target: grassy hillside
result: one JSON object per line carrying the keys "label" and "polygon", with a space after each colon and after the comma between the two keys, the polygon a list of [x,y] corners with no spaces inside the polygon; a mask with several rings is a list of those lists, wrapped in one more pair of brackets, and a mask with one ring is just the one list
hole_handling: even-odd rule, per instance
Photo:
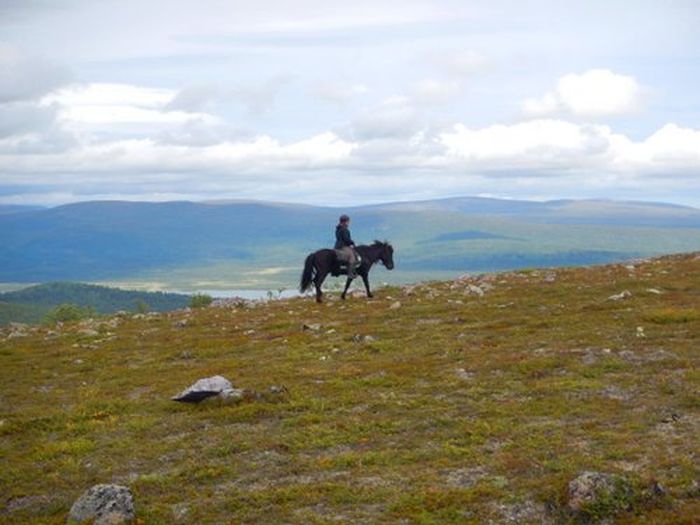
{"label": "grassy hillside", "polygon": [[55,282],[32,286],[16,291],[0,293],[0,326],[9,322],[37,323],[41,321],[52,308],[62,304],[74,304],[78,306],[90,308],[100,314],[114,313],[121,310],[134,312],[141,308],[153,311],[167,311],[185,307],[189,305],[191,299],[188,295],[157,292],[146,292],[123,290],[109,287],[69,282]]}
{"label": "grassy hillside", "polygon": [[[372,301],[360,296],[318,305],[308,298],[176,312],[111,318],[59,328],[6,329],[0,345],[0,443],[3,467],[0,471],[0,522],[11,524],[62,524],[73,501],[94,483],[115,482],[128,485],[135,495],[138,518],[142,524],[287,523],[578,523],[607,518],[623,524],[693,524],[700,513],[698,458],[700,363],[700,253],[620,265],[522,271],[380,290]],[[567,484],[585,470],[620,475],[627,491],[590,505],[577,515],[567,511]],[[240,403],[228,404],[215,400],[196,405],[180,405],[168,399],[198,379],[220,373],[248,393]]]}

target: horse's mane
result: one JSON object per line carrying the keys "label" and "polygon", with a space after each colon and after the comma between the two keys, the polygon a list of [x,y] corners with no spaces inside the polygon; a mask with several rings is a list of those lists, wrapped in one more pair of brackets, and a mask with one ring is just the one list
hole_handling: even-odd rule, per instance
{"label": "horse's mane", "polygon": [[377,240],[375,239],[372,245],[372,246],[377,247],[391,247],[390,243],[387,241],[386,240],[384,241]]}

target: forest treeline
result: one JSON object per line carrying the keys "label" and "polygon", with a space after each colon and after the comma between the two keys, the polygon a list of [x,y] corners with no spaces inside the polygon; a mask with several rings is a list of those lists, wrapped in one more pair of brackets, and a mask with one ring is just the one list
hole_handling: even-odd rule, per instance
{"label": "forest treeline", "polygon": [[130,312],[169,311],[190,306],[192,298],[188,295],[162,292],[151,292],[133,291],[103,286],[69,282],[53,282],[28,287],[20,290],[0,294],[0,325],[15,322],[34,323],[43,321],[60,305],[70,305],[80,308],[83,313],[91,312],[95,314],[110,314],[121,310]]}

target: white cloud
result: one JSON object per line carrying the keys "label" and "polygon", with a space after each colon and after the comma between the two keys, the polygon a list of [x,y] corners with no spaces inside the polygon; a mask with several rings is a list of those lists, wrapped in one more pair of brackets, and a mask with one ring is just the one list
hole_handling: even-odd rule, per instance
{"label": "white cloud", "polygon": [[615,151],[615,165],[625,171],[629,172],[661,176],[665,178],[684,177],[690,176],[696,178],[700,177],[700,130],[682,128],[675,124],[667,124],[643,141],[636,143],[624,137],[619,137],[613,144]]}
{"label": "white cloud", "polygon": [[278,74],[256,85],[241,85],[227,90],[226,96],[239,100],[246,105],[250,113],[254,115],[260,115],[272,109],[276,99],[284,87],[293,80],[293,76],[285,74]]}
{"label": "white cloud", "polygon": [[398,96],[385,99],[377,105],[361,112],[343,131],[343,135],[347,135],[355,141],[360,142],[390,138],[407,138],[420,131],[422,124],[420,115],[408,97]]}
{"label": "white cloud", "polygon": [[544,169],[552,166],[578,168],[590,164],[595,157],[606,154],[612,134],[609,128],[604,126],[583,126],[560,120],[537,120],[511,125],[495,125],[473,131],[461,124],[455,125],[452,131],[440,134],[440,140],[447,148],[447,157],[463,164],[470,163],[494,170],[501,170],[506,167]]}
{"label": "white cloud", "polygon": [[353,198],[378,201],[410,196],[438,196],[447,194],[496,192],[501,195],[584,196],[593,192],[597,197],[624,190],[635,196],[640,187],[677,192],[698,176],[700,165],[700,131],[669,124],[639,142],[603,126],[585,125],[551,119],[471,129],[461,123],[441,132],[418,131],[413,135],[346,139],[328,131],[286,144],[268,135],[197,145],[165,143],[149,139],[112,141],[79,145],[66,151],[37,154],[0,152],[0,183],[28,188],[49,187],[54,195],[75,193],[80,188],[89,187],[82,200],[109,194],[175,195],[204,198],[243,196],[260,199],[338,202],[337,188],[351,178],[354,182]]}
{"label": "white cloud", "polygon": [[538,117],[552,115],[559,113],[569,113],[576,116],[585,117],[597,117],[612,116],[633,113],[640,110],[643,102],[643,90],[634,77],[615,73],[605,69],[594,69],[581,74],[569,74],[560,78],[553,92],[549,92],[538,98],[531,98],[524,101],[522,108],[526,115]]}
{"label": "white cloud", "polygon": [[15,103],[0,104],[0,140],[10,137],[30,133],[43,131],[53,126],[56,119],[57,109],[55,105],[47,106],[41,106],[33,103],[25,102],[19,102]]}
{"label": "white cloud", "polygon": [[[291,173],[308,171],[311,178],[316,170],[330,169],[347,173],[367,171],[379,174],[396,170],[429,170],[435,178],[456,172],[501,178],[560,178],[585,173],[590,177],[680,176],[697,173],[700,166],[700,131],[668,124],[642,141],[635,141],[602,125],[583,125],[555,119],[535,120],[509,125],[497,125],[474,129],[458,123],[448,130],[430,132],[426,130],[395,132],[403,121],[403,106],[397,104],[398,118],[374,124],[373,133],[355,133],[355,138],[345,138],[329,131],[300,140],[284,143],[266,134],[251,138],[235,138],[192,145],[187,142],[167,142],[151,139],[102,141],[98,143],[86,142],[66,152],[39,155],[0,153],[0,171],[6,183],[13,173],[18,177],[33,173],[113,173],[116,179],[131,173],[136,181],[141,173],[164,174],[179,173],[195,187],[206,173],[240,173],[257,174],[259,183],[265,179],[283,180]],[[62,175],[67,185],[73,181],[70,175]]]}
{"label": "white cloud", "polygon": [[468,78],[488,68],[490,63],[486,56],[473,50],[461,50],[447,51],[441,50],[440,54],[433,54],[430,60],[438,69],[452,77],[461,78]]}
{"label": "white cloud", "polygon": [[53,92],[42,98],[41,103],[45,105],[56,105],[60,108],[59,117],[62,122],[69,126],[83,125],[108,129],[110,126],[127,124],[140,125],[164,125],[181,124],[193,119],[214,124],[219,119],[206,113],[175,110],[168,110],[168,104],[172,101],[176,94],[173,90],[144,87],[126,84],[106,83],[93,83],[72,85]]}
{"label": "white cloud", "polygon": [[5,46],[0,46],[0,104],[9,102],[26,101],[36,99],[57,88],[69,82],[72,75],[68,69],[42,58],[25,56],[15,49]]}
{"label": "white cloud", "polygon": [[359,83],[351,84],[353,83],[329,82],[327,81],[316,84],[310,91],[313,96],[332,103],[340,105],[346,105],[355,97],[369,93],[369,89],[365,84]]}
{"label": "white cloud", "polygon": [[195,85],[186,87],[175,94],[165,107],[166,110],[175,111],[197,112],[205,110],[219,95],[219,91],[216,87],[208,85]]}
{"label": "white cloud", "polygon": [[443,104],[449,102],[462,91],[462,87],[460,83],[456,81],[449,81],[430,79],[425,79],[415,85],[411,92],[411,97],[417,104]]}

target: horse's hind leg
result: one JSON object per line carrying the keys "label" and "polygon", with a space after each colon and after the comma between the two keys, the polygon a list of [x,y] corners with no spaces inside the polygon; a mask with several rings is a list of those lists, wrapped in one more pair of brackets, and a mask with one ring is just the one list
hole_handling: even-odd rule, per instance
{"label": "horse's hind leg", "polygon": [[316,303],[322,303],[322,286],[324,279],[325,281],[326,273],[322,274],[318,273],[314,279],[314,283],[316,291]]}

